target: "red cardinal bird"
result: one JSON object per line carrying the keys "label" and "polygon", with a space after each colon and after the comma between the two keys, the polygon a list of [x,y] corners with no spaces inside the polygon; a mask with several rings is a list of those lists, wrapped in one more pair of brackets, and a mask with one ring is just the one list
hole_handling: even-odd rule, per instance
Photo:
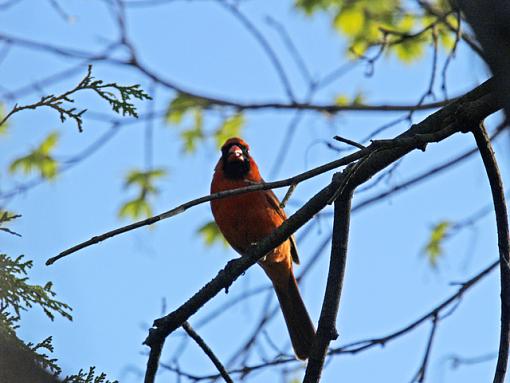
{"label": "red cardinal bird", "polygon": [[[232,247],[242,255],[249,246],[261,240],[282,224],[286,220],[286,216],[275,194],[270,190],[253,192],[211,201],[212,212],[219,229]],[[298,358],[304,360],[308,358],[315,335],[314,328],[299,292],[297,283],[293,273],[292,265],[293,261],[299,263],[295,239],[291,237],[260,260],[258,262],[270,279],[273,285],[281,307],[295,353]],[[216,166],[211,186],[212,193],[238,188],[262,182],[257,165],[249,153],[249,145],[240,138],[229,138],[221,148],[222,155]]]}

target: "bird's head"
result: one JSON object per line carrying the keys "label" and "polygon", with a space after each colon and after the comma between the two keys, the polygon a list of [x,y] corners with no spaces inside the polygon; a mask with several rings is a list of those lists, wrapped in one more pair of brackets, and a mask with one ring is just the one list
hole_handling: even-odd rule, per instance
{"label": "bird's head", "polygon": [[222,168],[224,173],[227,178],[236,179],[244,178],[249,173],[251,164],[251,158],[249,152],[249,146],[243,139],[236,137],[227,139],[221,148],[222,154],[221,160],[222,162]]}

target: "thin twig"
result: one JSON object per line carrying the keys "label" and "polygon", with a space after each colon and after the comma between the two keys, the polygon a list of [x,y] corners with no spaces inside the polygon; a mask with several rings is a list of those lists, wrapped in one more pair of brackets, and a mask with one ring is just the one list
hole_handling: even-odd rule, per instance
{"label": "thin twig", "polygon": [[231,4],[224,0],[220,0],[217,2],[232,13],[244,26],[253,36],[258,42],[266,53],[277,73],[280,79],[287,96],[292,102],[296,101],[291,84],[281,63],[272,47],[268,41],[249,19],[234,5]]}
{"label": "thin twig", "polygon": [[337,141],[342,142],[355,147],[359,149],[364,149],[365,147],[365,146],[361,144],[346,138],[342,137],[338,135],[336,135],[332,138],[335,139]]}
{"label": "thin twig", "polygon": [[280,208],[284,208],[292,195],[297,185],[298,184],[291,184],[280,204]]}
{"label": "thin twig", "polygon": [[225,382],[229,383],[233,383],[233,381],[226,370],[221,362],[206,343],[187,321],[181,325],[186,332],[197,344],[204,352],[209,358],[218,370],[221,375],[225,381]]}
{"label": "thin twig", "polygon": [[428,363],[431,351],[434,338],[438,325],[439,318],[437,313],[432,316],[432,325],[430,333],[428,339],[427,344],[422,362],[418,371],[411,381],[411,383],[415,382],[419,383],[423,383],[425,380]]}

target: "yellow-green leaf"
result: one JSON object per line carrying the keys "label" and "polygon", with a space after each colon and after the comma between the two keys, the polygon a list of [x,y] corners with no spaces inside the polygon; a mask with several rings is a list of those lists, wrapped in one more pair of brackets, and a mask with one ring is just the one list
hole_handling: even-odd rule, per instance
{"label": "yellow-green leaf", "polygon": [[[0,135],[6,133],[8,129],[8,124],[9,123],[5,122],[4,123],[0,125]],[[2,121],[5,117],[5,109],[4,104],[0,103],[0,121]]]}
{"label": "yellow-green leaf", "polygon": [[410,63],[420,58],[423,54],[424,50],[424,46],[421,40],[415,39],[409,39],[403,41],[400,43],[393,45],[393,49],[399,59],[406,63]]}
{"label": "yellow-green leaf", "polygon": [[431,267],[436,268],[438,260],[443,254],[443,250],[442,246],[444,239],[448,236],[449,230],[452,226],[452,223],[448,221],[441,221],[433,227],[431,233],[430,238],[424,249],[424,252],[428,259]]}
{"label": "yellow-green leaf", "polygon": [[245,123],[244,115],[242,113],[238,113],[231,116],[224,120],[221,126],[216,130],[215,135],[216,143],[219,148],[225,141],[229,138],[241,135],[241,131]]}
{"label": "yellow-green leaf", "polygon": [[39,166],[41,174],[44,178],[49,179],[54,179],[56,176],[58,172],[58,164],[53,158],[47,157],[41,161]]}
{"label": "yellow-green leaf", "polygon": [[439,40],[441,44],[447,51],[451,51],[453,48],[455,44],[455,36],[448,30],[443,29],[439,29]]}
{"label": "yellow-green leaf", "polygon": [[352,105],[361,105],[363,104],[365,100],[365,96],[363,92],[362,91],[358,91],[352,101]]}
{"label": "yellow-green leaf", "polygon": [[352,6],[343,8],[336,16],[333,22],[336,29],[351,37],[357,36],[364,28],[365,18],[364,9],[361,7]]}
{"label": "yellow-green leaf", "polygon": [[14,159],[9,166],[9,172],[12,173],[20,172],[27,175],[37,170],[41,176],[46,179],[54,179],[58,172],[58,162],[51,156],[51,152],[55,147],[58,141],[58,132],[53,132],[47,136],[39,146],[35,150],[24,156]]}
{"label": "yellow-green leaf", "polygon": [[210,221],[200,227],[197,231],[202,238],[204,242],[207,246],[211,246],[216,243],[220,243],[227,247],[228,243],[223,236],[218,227],[214,221]]}
{"label": "yellow-green leaf", "polygon": [[141,198],[136,198],[136,199],[126,202],[120,209],[118,214],[120,218],[126,218],[137,219],[143,217],[148,217],[152,216],[152,210],[150,205],[145,199]]}
{"label": "yellow-green leaf", "polygon": [[401,19],[397,25],[399,31],[403,33],[410,33],[415,24],[416,19],[413,15],[405,14]]}
{"label": "yellow-green leaf", "polygon": [[49,154],[55,147],[58,141],[59,137],[59,133],[55,131],[51,133],[46,137],[46,138],[40,145],[38,151],[44,154]]}
{"label": "yellow-green leaf", "polygon": [[[143,188],[150,188],[156,179],[164,177],[167,173],[166,169],[160,168],[152,169],[148,171],[143,171],[136,169],[132,170],[127,174],[125,184],[126,187],[133,185],[137,185]],[[151,188],[154,190],[156,188]]]}
{"label": "yellow-green leaf", "polygon": [[166,121],[171,124],[179,124],[182,120],[186,113],[191,111],[195,109],[200,109],[208,105],[208,103],[206,100],[181,93],[178,93],[175,98],[171,101],[166,114]]}
{"label": "yellow-green leaf", "polygon": [[335,104],[341,106],[345,106],[349,104],[350,103],[349,98],[345,95],[338,95],[335,99]]}

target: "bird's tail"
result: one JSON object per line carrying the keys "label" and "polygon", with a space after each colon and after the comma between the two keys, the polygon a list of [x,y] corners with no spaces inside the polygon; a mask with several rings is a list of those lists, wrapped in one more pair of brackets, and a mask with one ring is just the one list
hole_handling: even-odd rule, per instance
{"label": "bird's tail", "polygon": [[288,330],[294,351],[297,357],[302,360],[306,360],[309,356],[315,334],[315,330],[299,291],[296,279],[291,271],[287,285],[283,284],[273,284],[279,301]]}

